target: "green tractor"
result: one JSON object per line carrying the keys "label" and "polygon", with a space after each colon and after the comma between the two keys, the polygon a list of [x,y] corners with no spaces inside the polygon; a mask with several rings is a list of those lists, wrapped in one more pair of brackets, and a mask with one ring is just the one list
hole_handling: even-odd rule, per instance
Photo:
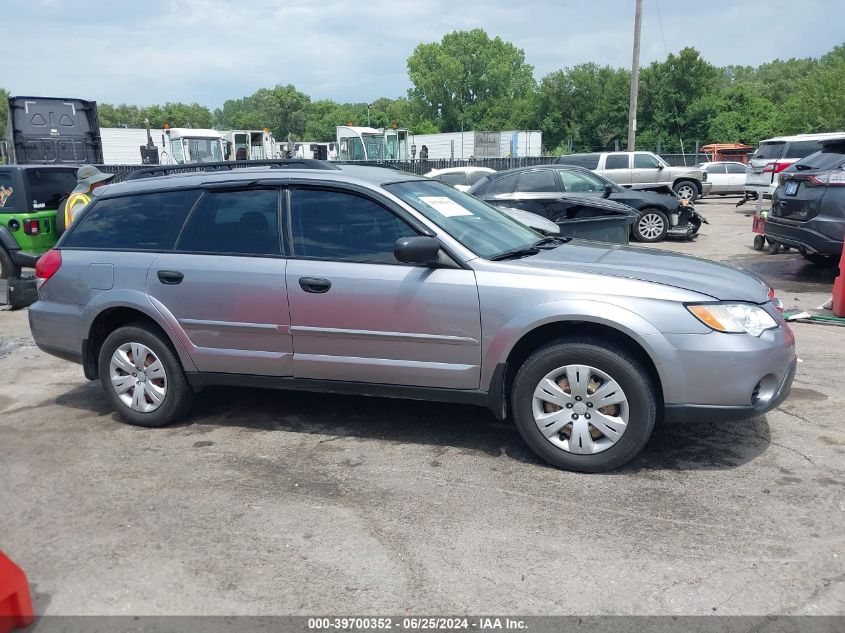
{"label": "green tractor", "polygon": [[25,307],[36,299],[35,281],[31,275],[22,274],[22,269],[32,269],[40,256],[54,246],[59,236],[59,226],[56,221],[56,215],[59,204],[76,186],[77,166],[23,165],[0,165],[0,279],[5,281],[6,291],[0,293],[0,304],[6,303],[13,308]]}

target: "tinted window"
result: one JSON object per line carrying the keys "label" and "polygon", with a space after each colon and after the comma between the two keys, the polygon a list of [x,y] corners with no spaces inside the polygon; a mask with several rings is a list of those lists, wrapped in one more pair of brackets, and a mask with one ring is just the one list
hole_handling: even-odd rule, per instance
{"label": "tinted window", "polygon": [[727,173],[746,173],[746,167],[744,164],[726,163]]}
{"label": "tinted window", "polygon": [[714,164],[712,165],[706,165],[706,172],[709,174],[726,174],[726,166],[723,164]]}
{"label": "tinted window", "polygon": [[634,169],[657,169],[660,165],[656,158],[647,154],[634,154]]}
{"label": "tinted window", "polygon": [[281,255],[278,221],[278,191],[274,189],[264,190],[248,190],[206,193],[196,210],[192,214],[179,239],[177,250],[189,252],[245,254],[250,255]]}
{"label": "tinted window", "polygon": [[395,242],[401,237],[412,236],[418,234],[394,214],[370,199],[348,193],[323,190],[296,189],[291,192],[291,227],[294,256],[301,257],[369,263],[398,263],[393,254]]}
{"label": "tinted window", "polygon": [[466,175],[462,172],[456,172],[452,173],[446,173],[435,176],[435,179],[439,180],[447,184],[452,185],[466,185]]}
{"label": "tinted window", "polygon": [[762,143],[758,148],[753,157],[755,159],[775,159],[780,158],[785,145],[781,140],[780,142],[774,142]]}
{"label": "tinted window", "polygon": [[156,193],[96,200],[89,209],[83,209],[82,216],[72,225],[62,247],[116,250],[171,250],[187,214],[199,196],[199,191],[184,190],[174,192]]}
{"label": "tinted window", "polygon": [[551,192],[556,191],[556,187],[553,170],[548,169],[546,170],[535,170],[522,173],[519,178],[517,186],[517,191],[522,192]]}
{"label": "tinted window", "polygon": [[0,213],[8,213],[17,208],[16,202],[20,197],[15,194],[11,176],[8,172],[0,172]]}
{"label": "tinted window", "polygon": [[576,154],[560,156],[555,162],[559,164],[565,164],[577,166],[592,170],[596,169],[598,166],[600,154],[596,153],[590,154]]}
{"label": "tinted window", "polygon": [[573,170],[558,170],[562,180],[565,191],[570,193],[589,192],[603,192],[606,184],[603,180],[592,174]]}
{"label": "tinted window", "polygon": [[38,169],[36,170],[26,170],[25,173],[28,184],[30,200],[32,205],[32,210],[48,209],[53,210],[57,209],[62,198],[70,193],[77,186],[75,170],[60,170]]}
{"label": "tinted window", "polygon": [[798,141],[790,143],[788,148],[785,153],[785,158],[803,158],[818,151],[821,147],[818,141],[812,140],[814,141]]}
{"label": "tinted window", "polygon": [[606,157],[605,169],[629,169],[629,158],[627,154],[611,154]]}
{"label": "tinted window", "polygon": [[519,174],[512,174],[507,176],[494,180],[491,186],[484,191],[484,195],[493,195],[511,193],[513,192]]}
{"label": "tinted window", "polygon": [[845,145],[828,145],[824,150],[813,154],[799,161],[794,165],[795,169],[789,171],[805,171],[809,169],[816,169],[825,170],[842,168],[845,163]]}

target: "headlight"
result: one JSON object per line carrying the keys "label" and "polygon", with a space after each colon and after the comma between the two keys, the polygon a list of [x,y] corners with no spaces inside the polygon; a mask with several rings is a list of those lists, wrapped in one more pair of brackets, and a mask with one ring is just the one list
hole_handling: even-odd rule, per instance
{"label": "headlight", "polygon": [[709,327],[720,332],[735,333],[744,332],[758,337],[763,331],[777,327],[776,321],[764,310],[757,305],[745,303],[723,303],[721,304],[707,304],[686,306],[688,310],[702,322]]}

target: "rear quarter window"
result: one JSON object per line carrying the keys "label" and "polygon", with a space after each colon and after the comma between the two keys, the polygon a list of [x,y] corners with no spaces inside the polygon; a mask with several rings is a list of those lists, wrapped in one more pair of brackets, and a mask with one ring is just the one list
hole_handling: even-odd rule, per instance
{"label": "rear quarter window", "polygon": [[90,208],[83,210],[82,215],[71,227],[61,246],[65,248],[106,250],[171,250],[187,216],[200,194],[196,189],[179,191],[144,194],[95,200]]}
{"label": "rear quarter window", "polygon": [[781,157],[785,144],[783,141],[779,142],[762,143],[758,148],[753,157],[755,159],[777,159]]}

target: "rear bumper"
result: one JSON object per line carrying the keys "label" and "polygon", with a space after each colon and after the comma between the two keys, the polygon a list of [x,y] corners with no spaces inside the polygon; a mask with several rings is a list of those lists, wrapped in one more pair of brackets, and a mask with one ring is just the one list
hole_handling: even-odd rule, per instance
{"label": "rear bumper", "polygon": [[35,254],[19,250],[8,251],[9,255],[13,263],[19,267],[24,268],[34,268],[41,254]]}
{"label": "rear bumper", "polygon": [[761,184],[746,184],[743,190],[747,193],[752,193],[756,195],[761,196],[765,199],[770,199],[778,185],[772,184],[767,185]]}
{"label": "rear bumper", "polygon": [[829,236],[815,229],[813,220],[801,223],[790,222],[777,218],[773,218],[770,214],[765,223],[765,232],[768,237],[783,244],[812,253],[819,253],[840,256],[843,249],[843,241]]}
{"label": "rear bumper", "polygon": [[74,304],[39,300],[30,306],[28,312],[29,323],[33,339],[37,346],[46,353],[75,362],[82,362],[82,350],[81,343],[84,338],[79,331],[82,323],[82,307]]}
{"label": "rear bumper", "polygon": [[742,406],[726,406],[687,404],[666,404],[664,411],[664,420],[671,422],[707,422],[740,421],[750,419],[764,414],[780,405],[789,395],[795,375],[798,360],[794,358],[787,371],[777,388],[770,397],[763,399],[752,405]]}

